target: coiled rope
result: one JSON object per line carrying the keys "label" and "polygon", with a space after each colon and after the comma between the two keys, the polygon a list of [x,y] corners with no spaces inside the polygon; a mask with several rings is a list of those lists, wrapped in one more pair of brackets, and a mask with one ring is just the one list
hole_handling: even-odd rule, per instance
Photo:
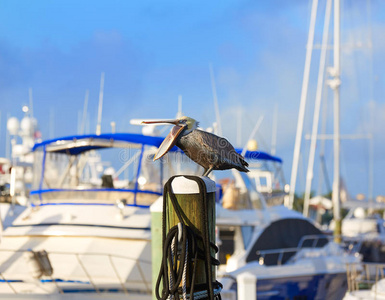
{"label": "coiled rope", "polygon": [[[174,299],[178,300],[182,298],[185,300],[190,299],[208,299],[212,300],[217,299],[221,299],[220,292],[223,286],[217,281],[213,282],[212,273],[212,265],[216,266],[220,264],[216,258],[211,256],[210,249],[211,248],[218,252],[217,246],[209,241],[208,226],[208,203],[205,183],[201,178],[194,176],[183,176],[198,183],[199,191],[199,197],[202,201],[201,221],[203,225],[202,231],[202,235],[195,233],[193,229],[186,225],[182,215],[184,215],[179,206],[175,195],[172,190],[172,181],[178,176],[174,176],[169,179],[165,185],[163,196],[162,231],[162,246],[163,250],[161,267],[156,284],[155,293],[158,300]],[[172,205],[179,221],[179,225],[172,227],[166,236],[167,221],[166,215],[168,202],[167,195],[169,195]],[[205,266],[206,283],[202,284],[195,284],[196,276],[196,268],[198,260],[204,260]],[[187,293],[187,270],[190,281],[190,288],[189,293]],[[198,240],[203,244],[203,250],[198,245]],[[162,281],[162,287],[161,296],[159,293],[161,283]],[[182,281],[182,288],[179,287]]]}

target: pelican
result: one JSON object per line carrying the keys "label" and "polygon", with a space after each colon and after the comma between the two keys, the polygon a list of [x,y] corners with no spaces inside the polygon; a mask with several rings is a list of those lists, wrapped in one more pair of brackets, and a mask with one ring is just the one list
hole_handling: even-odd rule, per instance
{"label": "pelican", "polygon": [[249,171],[247,168],[248,164],[244,159],[244,157],[236,152],[234,148],[226,139],[205,131],[197,129],[199,124],[195,119],[184,116],[174,120],[143,121],[142,124],[173,124],[175,125],[159,147],[157,152],[154,157],[154,161],[162,157],[175,145],[181,149],[188,157],[205,169],[203,176],[208,176],[212,170],[224,170],[234,168],[245,173]]}

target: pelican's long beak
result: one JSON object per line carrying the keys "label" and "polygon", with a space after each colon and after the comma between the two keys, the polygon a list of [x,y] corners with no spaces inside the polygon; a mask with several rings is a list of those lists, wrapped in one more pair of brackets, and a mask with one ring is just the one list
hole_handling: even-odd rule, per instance
{"label": "pelican's long beak", "polygon": [[149,121],[143,121],[142,124],[160,124],[164,123],[169,124],[173,124],[175,125],[159,147],[157,152],[154,157],[154,161],[162,157],[163,156],[176,144],[178,136],[179,136],[185,127],[185,125],[179,125],[179,120],[175,119],[177,120],[171,120]]}
{"label": "pelican's long beak", "polygon": [[167,120],[152,120],[142,121],[141,124],[172,124],[177,125],[179,120],[177,119],[171,119]]}

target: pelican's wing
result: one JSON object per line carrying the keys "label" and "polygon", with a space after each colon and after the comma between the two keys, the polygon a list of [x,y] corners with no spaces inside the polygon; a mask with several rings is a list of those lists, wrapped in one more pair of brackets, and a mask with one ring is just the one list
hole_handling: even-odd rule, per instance
{"label": "pelican's wing", "polygon": [[212,151],[219,152],[217,153],[222,153],[225,157],[227,153],[232,153],[233,151],[236,152],[234,148],[226,138],[223,138],[211,133],[203,131],[201,131],[202,144]]}
{"label": "pelican's wing", "polygon": [[171,130],[170,132],[159,147],[157,152],[154,157],[154,161],[160,158],[166,154],[176,143],[178,137],[185,127],[183,126],[174,126]]}
{"label": "pelican's wing", "polygon": [[217,153],[222,159],[230,164],[238,164],[242,169],[248,166],[248,163],[244,159],[242,155],[236,152],[234,148],[227,139],[218,136],[211,133],[206,132],[202,131],[202,144],[206,146],[208,151],[212,151]]}

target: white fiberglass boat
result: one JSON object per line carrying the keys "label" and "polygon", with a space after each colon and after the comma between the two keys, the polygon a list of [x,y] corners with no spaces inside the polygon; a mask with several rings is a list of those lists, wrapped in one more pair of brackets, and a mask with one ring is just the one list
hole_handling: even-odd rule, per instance
{"label": "white fiberglass boat", "polygon": [[299,213],[282,206],[267,207],[252,185],[246,174],[237,174],[243,179],[237,181],[243,185],[243,191],[249,191],[249,209],[227,210],[217,207],[217,224],[221,241],[219,258],[222,263],[219,274],[221,275],[220,282],[224,285],[223,299],[234,299],[237,292],[237,279],[246,274],[255,280],[256,295],[250,295],[250,299],[341,299],[347,290],[346,263],[360,263],[360,256],[356,253],[349,253],[333,242],[331,237],[325,236],[310,220]]}
{"label": "white fiberglass boat", "polygon": [[[149,207],[162,193],[164,163],[153,163],[151,157],[162,141],[161,137],[153,137],[136,134],[103,134],[97,135],[72,136],[47,141],[34,145],[34,182],[28,206],[2,233],[0,248],[0,298],[9,299],[66,299],[70,298],[85,299],[96,297],[109,299],[124,298],[129,294],[131,299],[151,299],[151,240]],[[100,178],[91,175],[94,170],[90,167],[95,150],[102,150],[111,160],[124,165],[125,170],[111,171]],[[96,168],[99,173],[104,168]]]}

